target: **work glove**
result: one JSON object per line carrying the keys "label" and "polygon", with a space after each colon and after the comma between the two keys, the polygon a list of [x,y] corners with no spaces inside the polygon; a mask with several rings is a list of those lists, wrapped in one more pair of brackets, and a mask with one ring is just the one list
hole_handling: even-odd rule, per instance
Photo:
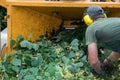
{"label": "work glove", "polygon": [[102,69],[106,74],[107,75],[108,75],[113,71],[114,67],[114,65],[110,64],[105,64],[103,63],[101,67]]}
{"label": "work glove", "polygon": [[91,69],[92,74],[95,76],[99,76],[100,77],[105,76],[106,72],[105,71],[107,67],[108,69],[107,65],[106,65],[103,63],[102,62],[100,68],[101,66],[101,71],[102,72],[98,73],[93,69]]}
{"label": "work glove", "polygon": [[101,73],[97,73],[93,68],[91,71],[94,76],[97,77],[105,77],[106,75],[105,71],[102,70]]}
{"label": "work glove", "polygon": [[99,74],[93,69],[91,69],[91,71],[94,76],[98,76]]}
{"label": "work glove", "polygon": [[103,61],[101,64],[101,66],[102,70],[107,71],[113,68],[112,62],[108,59],[107,58],[108,63],[106,65]]}
{"label": "work glove", "polygon": [[98,73],[93,69],[91,69],[92,74],[97,77],[100,77],[105,76],[103,75],[105,74],[102,70],[101,73]]}

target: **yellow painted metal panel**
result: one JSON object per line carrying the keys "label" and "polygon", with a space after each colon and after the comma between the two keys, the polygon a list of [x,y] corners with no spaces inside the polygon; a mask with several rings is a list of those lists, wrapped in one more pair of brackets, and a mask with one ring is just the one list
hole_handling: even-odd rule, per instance
{"label": "yellow painted metal panel", "polygon": [[11,5],[18,6],[33,6],[48,7],[87,7],[93,5],[100,5],[102,7],[112,7],[116,8],[116,7],[120,8],[120,2],[95,2],[81,1],[48,1],[34,0],[7,0],[7,3]]}
{"label": "yellow painted metal panel", "polygon": [[0,0],[0,6],[7,7],[6,4],[6,0]]}
{"label": "yellow painted metal panel", "polygon": [[21,7],[12,7],[11,15],[10,15],[12,19],[11,23],[12,21],[11,29],[12,39],[15,39],[19,34],[23,35],[26,40],[29,34],[32,34],[32,38],[34,42],[38,37],[40,35],[45,35],[46,31],[49,32],[53,31],[52,30],[52,29],[56,29],[54,30],[58,29],[59,24],[60,26],[61,21],[62,20],[57,18],[44,14],[43,14],[34,10],[29,9],[31,8]]}

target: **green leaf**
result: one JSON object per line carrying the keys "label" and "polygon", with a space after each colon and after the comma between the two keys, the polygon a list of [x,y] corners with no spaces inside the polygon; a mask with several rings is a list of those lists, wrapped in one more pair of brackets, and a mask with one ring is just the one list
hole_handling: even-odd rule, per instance
{"label": "green leaf", "polygon": [[39,64],[37,58],[38,57],[32,57],[31,60],[31,64],[33,67],[37,67]]}
{"label": "green leaf", "polygon": [[41,53],[38,57],[38,61],[39,65],[43,63],[43,56],[42,58]]}
{"label": "green leaf", "polygon": [[15,77],[13,77],[8,80],[19,80]]}
{"label": "green leaf", "polygon": [[22,35],[18,35],[17,39],[19,42],[23,40],[23,39]]}
{"label": "green leaf", "polygon": [[65,64],[68,64],[70,61],[70,59],[64,56],[63,55],[62,60]]}
{"label": "green leaf", "polygon": [[75,39],[71,42],[71,46],[74,51],[75,51],[79,50],[78,45],[79,45],[78,40],[79,39]]}
{"label": "green leaf", "polygon": [[31,64],[31,56],[28,54],[23,57],[23,62],[28,66],[32,65]]}
{"label": "green leaf", "polygon": [[50,74],[51,76],[55,75],[56,69],[56,65],[55,64],[57,63],[52,62],[50,63],[49,64],[46,70],[44,71]]}
{"label": "green leaf", "polygon": [[33,47],[33,43],[29,42],[28,43],[27,41],[26,46],[30,51]]}
{"label": "green leaf", "polygon": [[84,63],[83,65],[83,62],[77,62],[79,63],[75,63],[74,66],[77,68],[83,67]]}
{"label": "green leaf", "polygon": [[50,73],[49,72],[45,72],[45,74],[43,74],[47,77],[50,77]]}
{"label": "green leaf", "polygon": [[22,69],[18,75],[18,80],[22,80],[23,77],[26,76],[29,70],[30,69]]}
{"label": "green leaf", "polygon": [[79,50],[77,46],[72,46],[72,48],[74,51],[78,51]]}
{"label": "green leaf", "polygon": [[24,41],[20,42],[20,46],[24,48],[26,47],[27,48],[30,50],[33,49],[36,51],[39,49],[39,45],[37,44],[32,43],[26,40],[22,40]]}
{"label": "green leaf", "polygon": [[72,51],[71,51],[68,56],[68,58],[72,58],[75,57],[75,53]]}
{"label": "green leaf", "polygon": [[38,73],[38,68],[36,67],[32,67],[28,70],[34,74],[32,75],[37,75]]}
{"label": "green leaf", "polygon": [[33,48],[36,52],[39,48],[39,45],[35,44],[33,44]]}
{"label": "green leaf", "polygon": [[13,65],[16,66],[21,66],[21,60],[19,59],[14,59],[12,62]]}
{"label": "green leaf", "polygon": [[84,51],[82,50],[80,50],[80,53],[79,57],[82,57],[84,55]]}
{"label": "green leaf", "polygon": [[12,66],[12,70],[16,72],[17,74],[19,72],[20,68],[21,67],[16,66]]}
{"label": "green leaf", "polygon": [[72,46],[78,46],[79,45],[78,40],[79,39],[74,39],[71,43]]}
{"label": "green leaf", "polygon": [[38,79],[36,80],[42,80],[42,77],[40,76],[35,77]]}
{"label": "green leaf", "polygon": [[35,80],[35,77],[32,75],[27,75],[23,78],[26,80]]}
{"label": "green leaf", "polygon": [[62,75],[58,72],[55,73],[55,78],[58,80],[62,80]]}
{"label": "green leaf", "polygon": [[26,40],[24,40],[20,42],[20,46],[24,48],[28,46],[27,45],[28,41]]}
{"label": "green leaf", "polygon": [[83,63],[81,62],[79,62],[68,66],[68,69],[73,73],[77,73],[78,72],[78,68],[83,67]]}
{"label": "green leaf", "polygon": [[82,57],[81,60],[81,61],[86,62],[87,62],[87,56],[86,55]]}
{"label": "green leaf", "polygon": [[79,71],[77,69],[79,68],[77,68],[73,65],[69,65],[68,68],[72,73],[77,73]]}
{"label": "green leaf", "polygon": [[9,80],[9,74],[8,74],[5,72],[4,71],[3,76],[5,80]]}
{"label": "green leaf", "polygon": [[36,43],[40,46],[43,46],[43,43],[41,42]]}
{"label": "green leaf", "polygon": [[10,47],[13,47],[16,43],[16,41],[15,40],[11,40],[10,43]]}

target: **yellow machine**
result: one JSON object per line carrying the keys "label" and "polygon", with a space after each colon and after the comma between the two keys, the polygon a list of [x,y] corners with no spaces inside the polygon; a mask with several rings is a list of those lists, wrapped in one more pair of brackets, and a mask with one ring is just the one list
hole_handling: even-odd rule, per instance
{"label": "yellow machine", "polygon": [[7,39],[8,42],[6,47],[6,51],[3,52],[6,54],[11,51],[10,44],[10,40],[13,39],[17,39],[15,38],[19,35],[22,35],[26,40],[29,34],[32,34],[32,40],[35,41],[36,41],[39,35],[45,35],[46,32],[50,33],[53,29],[56,31],[60,28],[58,26],[61,24],[62,20],[67,21],[65,22],[72,20],[77,20],[83,17],[83,13],[86,8],[92,5],[98,5],[102,7],[105,10],[108,17],[120,17],[120,4],[119,0],[118,1],[114,1],[106,0],[106,2],[100,2],[99,0],[95,1],[94,2],[89,0],[86,1],[82,0],[78,1],[71,0],[73,1],[66,1],[68,0],[62,1],[52,1],[34,0],[10,0],[4,1],[6,0],[0,0],[0,5],[6,7],[7,7],[7,17],[8,15],[7,21],[7,25],[8,35]]}

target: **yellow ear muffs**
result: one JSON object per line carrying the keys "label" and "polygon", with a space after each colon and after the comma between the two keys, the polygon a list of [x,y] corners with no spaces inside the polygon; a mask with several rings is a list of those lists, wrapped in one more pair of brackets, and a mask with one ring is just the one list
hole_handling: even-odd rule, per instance
{"label": "yellow ear muffs", "polygon": [[107,16],[104,12],[104,17],[107,18]]}
{"label": "yellow ear muffs", "polygon": [[[93,22],[93,21],[89,15],[87,13],[83,18],[84,21],[87,26],[91,25]],[[104,12],[104,18],[107,18],[107,16]]]}
{"label": "yellow ear muffs", "polygon": [[92,24],[93,22],[93,21],[89,15],[88,14],[84,16],[83,19],[86,25],[88,26]]}

